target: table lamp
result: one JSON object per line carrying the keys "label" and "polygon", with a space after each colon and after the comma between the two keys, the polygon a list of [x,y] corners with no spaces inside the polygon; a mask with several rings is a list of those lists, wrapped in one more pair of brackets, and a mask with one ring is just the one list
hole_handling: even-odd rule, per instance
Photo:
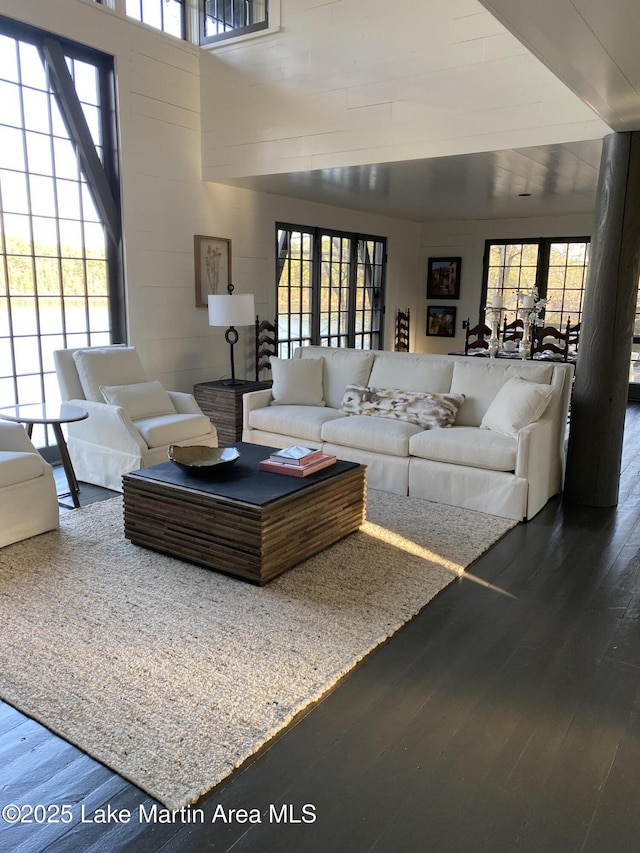
{"label": "table lamp", "polygon": [[234,285],[228,284],[228,294],[222,295],[208,295],[209,326],[228,327],[225,333],[225,339],[230,347],[231,380],[222,380],[227,385],[239,385],[244,384],[244,380],[236,380],[235,376],[234,355],[234,346],[238,340],[238,333],[235,326],[252,325],[255,321],[255,313],[254,294],[233,295]]}

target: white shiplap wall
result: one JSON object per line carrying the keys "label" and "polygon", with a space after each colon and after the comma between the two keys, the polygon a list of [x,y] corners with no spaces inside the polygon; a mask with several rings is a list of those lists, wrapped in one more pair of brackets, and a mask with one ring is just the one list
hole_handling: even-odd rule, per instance
{"label": "white shiplap wall", "polygon": [[203,169],[206,179],[217,180],[233,177],[412,159],[597,138],[607,131],[606,126],[488,13],[476,0],[339,0],[317,2],[281,0],[281,31],[256,41],[220,46],[203,61],[203,78],[224,81],[224,86],[208,85],[202,88],[203,143]]}

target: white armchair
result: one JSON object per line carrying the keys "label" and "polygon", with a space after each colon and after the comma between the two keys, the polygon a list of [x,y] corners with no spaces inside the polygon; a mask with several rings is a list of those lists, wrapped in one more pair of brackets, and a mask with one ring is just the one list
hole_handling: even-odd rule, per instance
{"label": "white armchair", "polygon": [[0,423],[0,547],[58,528],[59,524],[59,514],[55,483],[52,468],[40,455],[30,440],[23,426],[18,423]]}
{"label": "white armchair", "polygon": [[88,419],[68,425],[68,449],[78,480],[95,484],[117,491],[122,491],[121,478],[124,473],[166,461],[169,444],[217,446],[217,432],[191,394],[166,391],[158,381],[149,381],[135,347],[113,346],[59,350],[53,353],[62,400],[83,407],[89,414]]}

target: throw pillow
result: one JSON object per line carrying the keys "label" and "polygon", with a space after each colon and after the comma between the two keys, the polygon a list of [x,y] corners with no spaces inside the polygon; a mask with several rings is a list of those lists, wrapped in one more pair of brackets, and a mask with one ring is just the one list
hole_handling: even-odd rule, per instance
{"label": "throw pillow", "polygon": [[547,408],[553,394],[552,386],[534,382],[518,377],[513,377],[504,383],[487,410],[480,425],[484,429],[489,429],[507,435],[516,436],[521,429],[539,419]]}
{"label": "throw pillow", "polygon": [[336,409],[340,407],[347,385],[353,384],[362,385],[369,384],[371,371],[375,357],[372,351],[343,348],[337,348],[325,347],[326,353],[318,356],[319,347],[301,347],[300,352],[300,358],[305,359],[321,357],[323,361],[323,398],[328,406]]}
{"label": "throw pillow", "polygon": [[463,394],[419,392],[390,389],[371,388],[367,386],[348,385],[340,409],[346,413],[381,417],[405,421],[419,426],[424,429],[445,428],[453,425],[457,413],[465,398]]}
{"label": "throw pillow", "polygon": [[109,386],[117,384],[129,384],[147,382],[147,377],[135,347],[123,347],[116,346],[110,347],[77,350],[73,354],[73,358],[85,399],[97,402],[105,402],[100,389],[100,385]]}
{"label": "throw pillow", "polygon": [[124,408],[132,420],[177,412],[170,397],[159,381],[147,382],[116,386],[101,386],[100,389],[105,402]]}
{"label": "throw pillow", "polygon": [[272,380],[272,393],[273,399],[270,405],[296,405],[325,406],[323,395],[323,358],[307,358],[281,359],[273,356],[271,360]]}

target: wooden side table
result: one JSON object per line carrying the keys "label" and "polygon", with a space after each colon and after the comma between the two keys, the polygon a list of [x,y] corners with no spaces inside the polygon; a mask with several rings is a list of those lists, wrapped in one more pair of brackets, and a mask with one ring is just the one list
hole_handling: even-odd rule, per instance
{"label": "wooden side table", "polygon": [[[79,507],[79,487],[68,451],[61,425],[88,418],[88,412],[78,406],[63,403],[57,406],[41,404],[18,405],[0,410],[0,419],[26,424],[27,435],[31,438],[34,424],[50,425],[53,429],[58,449],[69,487],[69,494],[75,508]],[[57,497],[65,497],[68,495],[60,495]],[[60,505],[67,506],[59,501]]]}
{"label": "wooden side table", "polygon": [[271,388],[271,381],[245,381],[232,385],[219,380],[195,384],[193,389],[194,397],[204,413],[208,416],[212,423],[217,429],[219,446],[231,446],[242,439],[242,426],[243,408],[242,397],[249,392]]}

